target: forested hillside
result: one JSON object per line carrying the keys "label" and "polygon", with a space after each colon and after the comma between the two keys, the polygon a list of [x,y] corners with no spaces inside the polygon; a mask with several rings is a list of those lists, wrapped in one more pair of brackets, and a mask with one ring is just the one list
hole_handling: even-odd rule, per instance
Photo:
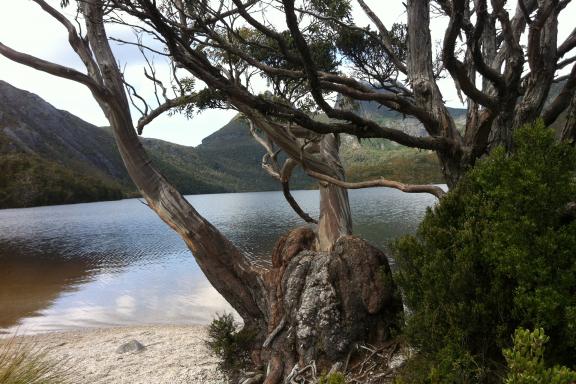
{"label": "forested hillside", "polygon": [[[126,172],[110,131],[90,124],[67,112],[55,108],[36,95],[16,88],[0,80],[0,208],[19,207],[105,200],[136,196],[137,192]],[[205,138],[199,147],[187,147],[159,140],[142,138],[142,142],[158,168],[185,194],[276,190],[280,187],[277,181],[266,174],[260,167],[263,150],[251,137],[245,122],[237,117],[216,132]],[[380,176],[407,182],[442,182],[436,157],[432,152],[411,150],[380,139],[358,141],[351,137],[342,137],[342,156],[350,180],[359,180]],[[360,106],[365,115],[376,116],[411,132],[422,129],[416,123],[395,113],[381,110],[367,102]],[[292,180],[292,189],[315,188],[315,182],[298,170]]]}

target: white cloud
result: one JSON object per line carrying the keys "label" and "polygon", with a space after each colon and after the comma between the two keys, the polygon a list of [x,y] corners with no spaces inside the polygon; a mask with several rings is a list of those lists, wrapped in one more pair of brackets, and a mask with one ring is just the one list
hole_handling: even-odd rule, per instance
{"label": "white cloud", "polygon": [[116,298],[115,302],[116,306],[116,312],[122,315],[127,316],[132,316],[136,309],[136,299],[129,295],[123,295]]}

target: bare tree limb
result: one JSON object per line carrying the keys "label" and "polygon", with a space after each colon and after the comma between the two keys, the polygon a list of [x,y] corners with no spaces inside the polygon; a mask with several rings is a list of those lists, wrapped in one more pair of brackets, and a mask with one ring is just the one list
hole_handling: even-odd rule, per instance
{"label": "bare tree limb", "polygon": [[312,218],[305,212],[301,208],[291,193],[289,183],[293,169],[298,165],[297,161],[289,157],[285,162],[282,168],[279,167],[277,159],[278,151],[274,150],[272,141],[267,137],[263,137],[256,132],[256,127],[253,121],[249,119],[250,132],[253,137],[266,151],[266,152],[262,160],[262,167],[269,175],[281,182],[284,197],[292,208],[305,222],[317,224],[319,222]]}
{"label": "bare tree limb", "polygon": [[559,58],[563,57],[563,56],[575,47],[576,47],[576,27],[559,47],[558,46],[557,53]]}
{"label": "bare tree limb", "polygon": [[50,74],[59,77],[78,82],[88,87],[93,93],[103,97],[107,92],[100,86],[99,82],[88,76],[74,69],[44,60],[15,50],[7,46],[0,42],[0,54],[11,60],[19,63]]}
{"label": "bare tree limb", "polygon": [[565,83],[562,89],[558,95],[548,106],[542,113],[542,118],[546,126],[553,124],[561,113],[570,105],[570,101],[576,93],[576,64],[575,64],[567,78]]}
{"label": "bare tree limb", "polygon": [[54,18],[68,30],[68,40],[70,45],[87,68],[88,73],[93,80],[101,84],[99,70],[98,66],[94,59],[89,47],[88,42],[81,38],[73,24],[65,16],[49,5],[43,0],[32,0],[36,3],[48,14]]}
{"label": "bare tree limb", "polygon": [[157,108],[152,109],[147,113],[142,115],[139,119],[136,127],[138,134],[142,134],[144,127],[150,123],[162,114],[174,108],[190,104],[194,100],[195,94],[185,95],[171,99],[168,99],[164,102],[160,104]]}
{"label": "bare tree limb", "polygon": [[524,16],[525,20],[527,24],[531,24],[532,22],[531,17],[530,19],[530,14],[524,2],[524,0],[518,0],[518,5],[520,8]]}
{"label": "bare tree limb", "polygon": [[350,189],[359,189],[377,187],[382,187],[393,188],[408,193],[428,193],[433,195],[440,199],[446,194],[440,187],[433,185],[418,185],[406,184],[382,178],[370,181],[356,182],[348,182],[337,179],[324,174],[307,169],[305,169],[306,173],[312,177],[325,182],[336,185],[343,188]]}
{"label": "bare tree limb", "polygon": [[482,92],[475,86],[474,79],[469,79],[466,66],[456,58],[455,51],[457,38],[461,31],[463,24],[464,10],[464,0],[454,0],[454,9],[445,33],[443,51],[442,57],[446,68],[453,78],[459,84],[459,88],[469,97],[476,102],[484,106],[496,111],[499,107],[497,99],[490,96]]}
{"label": "bare tree limb", "polygon": [[281,174],[281,181],[283,193],[285,198],[296,213],[305,221],[309,223],[318,224],[318,221],[310,216],[304,211],[302,209],[293,196],[290,191],[289,181],[292,171],[298,163],[294,160],[289,158],[285,162],[284,166],[282,167]]}

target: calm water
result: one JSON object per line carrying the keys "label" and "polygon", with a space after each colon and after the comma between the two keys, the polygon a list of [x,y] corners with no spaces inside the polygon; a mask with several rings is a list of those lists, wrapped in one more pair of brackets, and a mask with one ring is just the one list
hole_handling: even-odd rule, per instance
{"label": "calm water", "polygon": [[[0,210],[0,333],[12,332],[27,333],[75,328],[162,323],[207,323],[218,313],[233,310],[209,284],[181,239],[137,199],[120,201],[7,210]],[[275,240],[289,229],[303,223],[292,211],[279,192],[197,195],[187,197],[199,212],[206,217],[238,246],[261,263],[266,264]],[[350,192],[356,232],[376,245],[384,247],[396,236],[414,231],[426,208],[435,202],[434,198],[425,194],[405,194],[394,190],[373,189]],[[306,211],[317,217],[318,195],[317,191],[294,191],[295,197]]]}

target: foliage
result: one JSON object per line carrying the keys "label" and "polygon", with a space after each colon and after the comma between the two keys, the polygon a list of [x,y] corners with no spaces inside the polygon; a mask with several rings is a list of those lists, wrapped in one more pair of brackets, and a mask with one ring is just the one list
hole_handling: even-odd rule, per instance
{"label": "foliage", "polygon": [[541,327],[532,332],[522,328],[515,330],[514,339],[514,344],[512,349],[505,349],[503,353],[508,364],[509,372],[505,380],[505,384],[537,384],[541,383],[556,384],[569,384],[576,381],[576,372],[562,366],[555,366],[551,368],[547,368],[544,360],[544,346],[549,340]]}
{"label": "foliage", "polygon": [[402,238],[395,245],[399,270],[396,277],[410,311],[405,330],[408,340],[419,352],[419,358],[411,363],[419,366],[410,373],[414,382],[494,382],[505,366],[501,349],[509,346],[510,336],[517,327],[543,328],[553,341],[545,356],[548,363],[571,365],[576,363],[576,228],[576,222],[562,222],[562,208],[576,196],[576,150],[569,146],[555,143],[552,132],[538,123],[518,130],[515,136],[515,150],[508,156],[501,147],[476,165],[453,191],[448,194],[433,210],[429,210],[416,235]]}
{"label": "foliage", "polygon": [[332,373],[320,376],[319,381],[318,379],[318,384],[345,384],[346,382],[344,374],[343,374],[339,372],[335,372],[333,373]]}
{"label": "foliage", "polygon": [[[386,50],[382,44],[382,37],[378,34],[368,28],[361,30],[356,30],[343,27],[339,29],[336,45],[340,53],[351,63],[355,69],[353,73],[356,78],[366,81],[376,88],[382,88],[389,85],[391,79],[398,70],[390,58]],[[407,44],[406,46],[407,35],[406,24],[395,23],[390,30],[388,37],[395,55],[401,60],[405,60],[407,51]]]}
{"label": "foliage", "polygon": [[0,198],[0,208],[34,206],[120,199],[124,196],[119,185],[111,181],[107,182],[98,177],[88,175],[72,170],[57,163],[46,160],[37,156],[21,153],[11,153],[7,154],[0,154]]}
{"label": "foliage", "polygon": [[310,0],[308,5],[316,12],[325,16],[334,18],[339,19],[344,19],[349,20],[351,15],[351,5],[349,0]]}
{"label": "foliage", "polygon": [[42,349],[17,344],[15,337],[7,341],[0,342],[0,384],[62,384],[70,382],[68,375],[60,368],[61,363],[50,361],[46,356],[46,351]]}
{"label": "foliage", "polygon": [[208,339],[205,343],[212,353],[220,359],[219,368],[230,377],[234,377],[239,371],[247,367],[250,362],[250,344],[254,338],[254,334],[248,330],[244,329],[239,330],[239,326],[235,321],[232,314],[223,314],[216,317],[211,323],[208,328]]}

